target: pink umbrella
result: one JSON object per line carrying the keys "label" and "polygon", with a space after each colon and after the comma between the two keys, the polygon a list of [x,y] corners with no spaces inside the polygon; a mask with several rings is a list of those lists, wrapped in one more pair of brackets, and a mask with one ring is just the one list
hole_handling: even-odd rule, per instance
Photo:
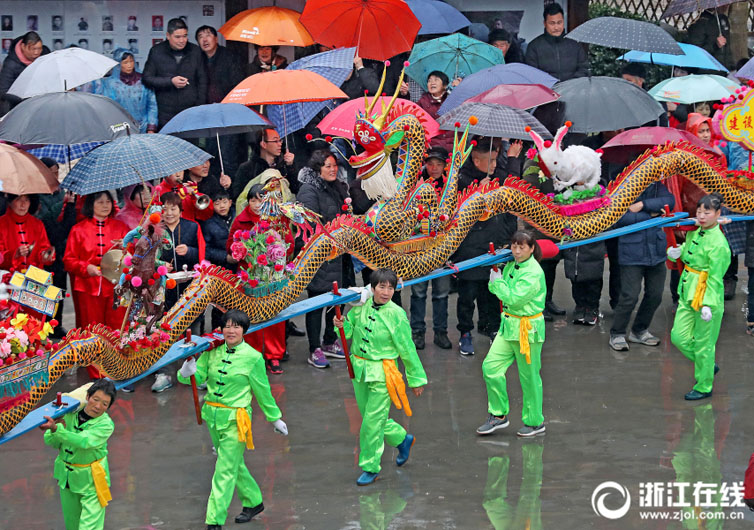
{"label": "pink umbrella", "polygon": [[640,127],[642,128],[631,129],[617,135],[602,146],[603,153],[602,159],[609,162],[626,163],[639,154],[652,147],[666,142],[685,141],[710,153],[719,154],[713,147],[705,143],[690,132],[673,128],[661,127]]}
{"label": "pink umbrella", "polygon": [[467,100],[469,102],[474,102],[498,104],[520,109],[525,110],[555,101],[560,98],[560,95],[544,85],[538,84],[519,85],[501,84],[490,89]]}
{"label": "pink umbrella", "polygon": [[[317,126],[323,134],[345,137],[349,139],[353,137],[353,129],[358,112],[365,112],[365,102],[363,97],[347,101],[337,107],[326,116]],[[414,114],[420,121],[424,127],[428,138],[436,136],[439,132],[439,124],[424,110],[415,103],[408,100],[398,99],[394,104],[389,115],[387,123],[399,116],[407,113]],[[382,96],[375,105],[374,109],[380,109],[382,104],[388,105],[392,97]]]}

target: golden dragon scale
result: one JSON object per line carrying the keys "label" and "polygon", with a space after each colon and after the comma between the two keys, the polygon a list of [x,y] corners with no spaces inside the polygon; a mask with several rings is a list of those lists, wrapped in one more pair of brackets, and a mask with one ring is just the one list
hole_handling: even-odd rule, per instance
{"label": "golden dragon scale", "polygon": [[[467,155],[465,134],[458,140],[448,171],[446,190],[436,190],[420,178],[426,143],[423,128],[415,116],[409,114],[397,117],[386,129],[407,131],[399,148],[397,168],[398,192],[395,197],[377,206],[376,214],[370,218],[343,215],[318,230],[296,258],[293,278],[285,289],[263,297],[246,296],[237,276],[218,266],[205,267],[187,288],[181,300],[165,314],[161,322],[170,325],[170,339],[155,347],[134,351],[129,347],[119,348],[117,334],[102,324],[70,331],[49,356],[49,382],[32,387],[29,401],[0,414],[0,434],[8,432],[32,410],[67,369],[97,363],[114,380],[124,380],[141,374],[164,355],[172,343],[180,339],[187,328],[211,304],[224,309],[239,309],[249,314],[252,322],[262,322],[275,316],[298,298],[323,262],[343,253],[351,254],[372,268],[389,267],[404,279],[417,278],[444,265],[476,222],[508,211],[557,239],[585,239],[610,228],[649,185],[675,175],[687,178],[708,192],[720,192],[730,210],[741,213],[754,212],[754,192],[735,185],[718,159],[686,143],[667,144],[651,148],[629,166],[608,189],[609,204],[587,214],[568,217],[561,215],[550,199],[518,178],[510,177],[501,185],[496,181],[484,187],[472,186],[460,194],[455,191],[458,172]],[[428,223],[438,228],[430,234],[412,237],[422,210],[429,212]]]}

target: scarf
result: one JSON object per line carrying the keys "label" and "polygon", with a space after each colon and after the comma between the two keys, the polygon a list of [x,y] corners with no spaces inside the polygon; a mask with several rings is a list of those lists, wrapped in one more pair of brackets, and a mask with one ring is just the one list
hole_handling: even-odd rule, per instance
{"label": "scarf", "polygon": [[22,39],[18,39],[20,40],[17,42],[14,50],[19,61],[26,66],[29,66],[33,61],[26,58],[27,57],[23,54],[22,47]]}
{"label": "scarf", "polygon": [[133,86],[139,83],[141,79],[142,75],[134,69],[131,74],[125,74],[121,69],[119,79],[124,83],[129,86]]}

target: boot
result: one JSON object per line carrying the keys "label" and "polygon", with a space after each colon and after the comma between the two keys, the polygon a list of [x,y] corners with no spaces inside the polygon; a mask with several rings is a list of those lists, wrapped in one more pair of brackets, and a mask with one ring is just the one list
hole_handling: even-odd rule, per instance
{"label": "boot", "polygon": [[235,519],[235,523],[246,523],[252,520],[252,518],[260,513],[264,510],[264,506],[262,502],[260,504],[254,507],[243,507],[242,511]]}

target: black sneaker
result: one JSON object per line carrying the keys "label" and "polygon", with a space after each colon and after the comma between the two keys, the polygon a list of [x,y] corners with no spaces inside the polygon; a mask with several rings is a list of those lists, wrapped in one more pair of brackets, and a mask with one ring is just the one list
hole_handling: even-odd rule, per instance
{"label": "black sneaker", "polygon": [[546,425],[542,424],[538,426],[526,426],[526,425],[517,431],[517,435],[520,437],[528,437],[541,436],[545,434],[546,430],[545,426]]}
{"label": "black sneaker", "polygon": [[573,324],[582,325],[585,323],[586,308],[577,306],[573,313]]}
{"label": "black sneaker", "polygon": [[490,414],[487,420],[484,424],[477,428],[476,433],[480,435],[487,435],[492,433],[497,430],[505,428],[509,426],[509,422],[507,416],[504,416],[500,418]]}
{"label": "black sneaker", "polygon": [[425,348],[425,336],[424,332],[412,332],[412,339],[414,343],[417,350],[421,350]]}
{"label": "black sneaker", "polygon": [[582,323],[583,325],[592,326],[596,325],[599,321],[599,309],[589,309],[585,311],[585,315]]}
{"label": "black sneaker", "polygon": [[446,332],[435,332],[434,337],[434,344],[440,348],[447,350],[452,349],[452,344],[450,341]]}
{"label": "black sneaker", "polygon": [[260,504],[254,507],[243,507],[242,512],[235,518],[235,522],[239,524],[249,522],[252,518],[260,513],[264,510],[264,506],[262,502]]}

